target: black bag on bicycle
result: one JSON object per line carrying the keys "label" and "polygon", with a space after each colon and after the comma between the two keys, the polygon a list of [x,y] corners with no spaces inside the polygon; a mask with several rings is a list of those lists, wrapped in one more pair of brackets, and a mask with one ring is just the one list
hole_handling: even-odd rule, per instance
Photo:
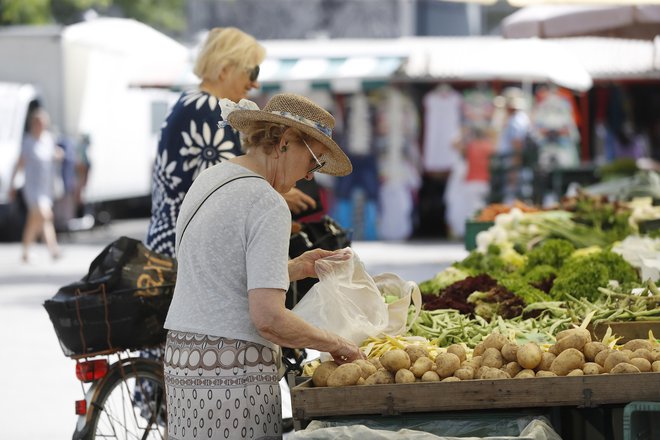
{"label": "black bag on bicycle", "polygon": [[[297,257],[309,250],[315,249],[336,250],[347,247],[351,245],[350,231],[343,229],[335,220],[328,216],[325,216],[321,221],[302,223],[300,231],[292,235],[290,239],[289,256],[291,259]],[[286,296],[286,307],[290,309],[305,295],[318,280],[313,278],[308,278],[293,283]]]}
{"label": "black bag on bicycle", "polygon": [[140,241],[127,237],[121,237],[106,247],[91,263],[88,273],[80,280],[64,286],[50,299],[44,302],[44,306],[52,322],[64,354],[68,356],[78,356],[99,352],[141,348],[160,345],[165,339],[166,334],[163,325],[172,297],[176,276],[176,260],[146,249]]}

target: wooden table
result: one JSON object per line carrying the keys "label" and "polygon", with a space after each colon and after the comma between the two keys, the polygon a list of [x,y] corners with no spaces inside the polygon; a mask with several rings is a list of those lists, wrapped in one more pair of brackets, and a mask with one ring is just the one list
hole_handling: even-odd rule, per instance
{"label": "wooden table", "polygon": [[330,388],[315,388],[309,379],[291,389],[294,424],[298,430],[307,425],[311,420],[336,416],[371,415],[398,416],[406,413],[484,410],[489,409],[560,407],[594,408],[602,405],[625,404],[635,401],[660,401],[660,372],[616,375],[603,375],[568,377],[548,377],[525,379],[474,380],[468,381],[358,386]]}

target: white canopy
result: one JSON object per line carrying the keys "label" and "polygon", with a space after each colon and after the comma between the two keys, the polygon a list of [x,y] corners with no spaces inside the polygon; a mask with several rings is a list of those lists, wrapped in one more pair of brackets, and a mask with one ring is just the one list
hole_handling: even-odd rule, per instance
{"label": "white canopy", "polygon": [[549,82],[578,91],[588,90],[592,85],[591,77],[582,65],[571,54],[552,42],[537,39],[507,40],[496,37],[467,37],[465,38],[436,38],[422,39],[409,43],[413,46],[405,72],[410,78],[420,78],[455,80],[491,80]]}
{"label": "white canopy", "polygon": [[66,27],[63,33],[63,39],[67,49],[71,48],[79,53],[83,51],[106,54],[119,62],[115,67],[125,73],[129,82],[135,85],[166,85],[180,82],[187,73],[191,56],[188,48],[166,35],[136,20],[116,18],[99,18]]}
{"label": "white canopy", "polygon": [[526,38],[530,37],[551,38],[572,36],[591,35],[651,39],[660,33],[660,5],[623,5],[604,4],[600,5],[536,5],[524,7],[505,18],[502,22],[502,32],[505,38]]}

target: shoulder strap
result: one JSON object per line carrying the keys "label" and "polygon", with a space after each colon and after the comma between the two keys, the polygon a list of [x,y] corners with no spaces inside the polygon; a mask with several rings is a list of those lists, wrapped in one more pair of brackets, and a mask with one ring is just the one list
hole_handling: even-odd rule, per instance
{"label": "shoulder strap", "polygon": [[212,188],[207,192],[188,217],[185,219],[185,223],[178,241],[176,244],[176,251],[178,249],[188,226],[195,215],[210,196],[225,185],[230,183],[236,180],[247,178],[256,178],[263,179],[263,177],[252,174],[241,174],[232,178],[231,178]]}

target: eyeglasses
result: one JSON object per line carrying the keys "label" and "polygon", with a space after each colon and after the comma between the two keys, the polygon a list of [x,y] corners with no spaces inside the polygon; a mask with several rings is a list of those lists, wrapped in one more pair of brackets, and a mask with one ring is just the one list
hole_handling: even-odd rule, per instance
{"label": "eyeglasses", "polygon": [[315,166],[308,171],[307,174],[311,174],[317,171],[323,167],[326,163],[319,160],[310,147],[304,139],[302,139],[303,142],[309,151],[313,158],[316,163],[316,166]]}
{"label": "eyeglasses", "polygon": [[260,71],[260,66],[258,65],[251,69],[246,70],[248,71],[250,81],[253,82],[257,81]]}

